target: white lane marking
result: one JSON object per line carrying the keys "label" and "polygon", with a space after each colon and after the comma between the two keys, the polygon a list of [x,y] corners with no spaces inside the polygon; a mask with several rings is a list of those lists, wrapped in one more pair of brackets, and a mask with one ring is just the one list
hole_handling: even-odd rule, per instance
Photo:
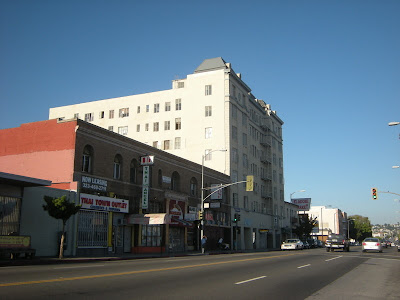
{"label": "white lane marking", "polygon": [[267,276],[263,276],[259,277],[243,281],[235,283],[237,285],[241,284],[246,283],[260,279],[264,278]]}
{"label": "white lane marking", "polygon": [[312,264],[309,264],[305,265],[297,267],[298,269],[310,266]]}
{"label": "white lane marking", "polygon": [[57,267],[52,269],[69,269],[84,268],[100,267],[106,266],[104,265],[94,265],[92,266],[79,266],[63,267]]}
{"label": "white lane marking", "polygon": [[342,256],[338,256],[330,259],[325,260],[326,262],[329,261],[333,260],[344,257]]}

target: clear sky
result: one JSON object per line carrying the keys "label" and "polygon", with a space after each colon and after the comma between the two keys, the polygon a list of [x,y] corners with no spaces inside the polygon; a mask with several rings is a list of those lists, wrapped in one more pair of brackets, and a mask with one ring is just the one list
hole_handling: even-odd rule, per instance
{"label": "clear sky", "polygon": [[379,201],[372,201],[370,189],[375,186],[380,191],[400,193],[400,169],[392,169],[392,165],[400,165],[400,126],[388,127],[388,122],[400,120],[400,0],[355,0],[333,1],[329,0],[200,1],[70,0],[66,1],[50,0],[0,0],[0,129],[16,127],[20,124],[48,119],[49,108],[96,100],[169,89],[173,79],[186,77],[206,58],[221,57],[239,72],[256,97],[270,104],[284,122],[285,197],[289,202],[291,193],[304,189],[304,193],[295,193],[292,197],[312,197],[312,205],[330,205],[341,209],[349,214],[358,214],[369,217],[373,224],[394,223],[400,220],[400,196],[379,193]]}

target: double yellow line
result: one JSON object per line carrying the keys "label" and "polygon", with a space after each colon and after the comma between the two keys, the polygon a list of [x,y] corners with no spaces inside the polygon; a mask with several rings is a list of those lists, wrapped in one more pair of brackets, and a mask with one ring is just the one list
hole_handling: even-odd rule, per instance
{"label": "double yellow line", "polygon": [[83,276],[66,278],[62,278],[42,280],[33,281],[19,282],[4,283],[0,284],[0,287],[15,286],[36,284],[57,282],[70,281],[86,279],[102,278],[107,277],[129,275],[145,273],[163,271],[175,270],[192,268],[224,264],[251,261],[268,259],[277,258],[296,255],[297,254],[286,254],[284,255],[278,255],[265,257],[251,258],[242,259],[238,260],[222,261],[210,263],[198,264],[185,266],[173,267],[154,269],[134,271],[115,273],[96,275]]}

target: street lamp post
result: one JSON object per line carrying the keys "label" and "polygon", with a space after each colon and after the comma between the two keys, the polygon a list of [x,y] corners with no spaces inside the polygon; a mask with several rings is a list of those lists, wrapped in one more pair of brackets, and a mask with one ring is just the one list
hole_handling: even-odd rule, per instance
{"label": "street lamp post", "polygon": [[201,205],[200,209],[202,217],[201,221],[200,240],[203,238],[204,234],[204,216],[205,218],[204,211],[204,166],[205,156],[217,151],[225,152],[228,150],[224,149],[219,149],[210,151],[205,155],[203,153],[202,158],[201,179]]}

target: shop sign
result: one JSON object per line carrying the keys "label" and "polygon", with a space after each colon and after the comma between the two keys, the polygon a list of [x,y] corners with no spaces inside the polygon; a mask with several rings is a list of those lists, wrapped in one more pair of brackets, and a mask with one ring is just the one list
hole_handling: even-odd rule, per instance
{"label": "shop sign", "polygon": [[259,232],[262,233],[268,233],[269,231],[269,229],[259,229]]}
{"label": "shop sign", "polygon": [[81,178],[82,188],[91,189],[91,190],[100,191],[106,191],[107,189],[107,180],[86,176],[82,176]]}
{"label": "shop sign", "polygon": [[221,207],[221,203],[219,202],[210,202],[209,205],[210,205],[209,208],[220,208]]}
{"label": "shop sign", "polygon": [[298,210],[303,211],[309,210],[310,208],[311,202],[311,198],[295,198],[297,199],[292,199],[291,202],[292,203],[298,206]]}
{"label": "shop sign", "polygon": [[154,156],[144,156],[140,157],[141,164],[142,166],[146,166],[153,165],[154,163]]}
{"label": "shop sign", "polygon": [[223,185],[219,184],[211,184],[211,197],[210,195],[211,200],[222,200],[223,196],[223,189],[220,187]]}
{"label": "shop sign", "polygon": [[105,211],[127,213],[129,212],[129,201],[127,200],[107,197],[88,194],[80,193],[80,200],[81,208],[85,209],[89,209],[103,211]]}
{"label": "shop sign", "polygon": [[165,183],[170,184],[171,182],[171,177],[166,176],[162,176],[162,182]]}
{"label": "shop sign", "polygon": [[148,205],[149,191],[149,187],[147,186],[143,186],[142,193],[142,209],[148,209]]}

